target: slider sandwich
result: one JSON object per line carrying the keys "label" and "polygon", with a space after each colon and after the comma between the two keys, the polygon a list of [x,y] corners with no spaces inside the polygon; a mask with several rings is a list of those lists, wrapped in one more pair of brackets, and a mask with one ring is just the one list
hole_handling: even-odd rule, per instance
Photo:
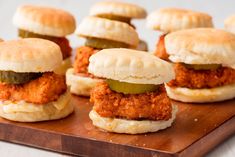
{"label": "slider sandwich", "polygon": [[95,76],[104,78],[103,82],[97,84],[92,90],[90,100],[94,105],[92,110],[89,114],[89,116],[95,126],[104,130],[111,132],[133,134],[145,133],[150,132],[154,132],[171,126],[175,118],[177,110],[176,106],[172,105],[170,100],[167,95],[164,85],[164,83],[174,79],[174,74],[173,67],[169,63],[143,51],[140,51],[120,48],[122,49],[106,49],[98,52],[90,57],[89,72]]}
{"label": "slider sandwich", "polygon": [[103,81],[102,78],[97,77],[89,73],[87,69],[88,68],[89,60],[90,56],[103,49],[114,48],[135,48],[138,44],[139,40],[137,32],[129,25],[125,23],[96,17],[87,17],[81,22],[76,31],[79,36],[85,38],[85,42],[84,46],[78,47],[77,50],[75,60],[73,67],[67,71],[66,76],[67,85],[71,86],[71,92],[76,95],[89,96],[90,94],[90,90],[99,82]]}
{"label": "slider sandwich", "polygon": [[222,101],[235,98],[235,36],[231,33],[221,30],[210,28],[196,28],[194,29],[182,30],[168,34],[165,38],[166,51],[169,55],[169,60],[174,63],[174,67],[176,75],[176,78],[168,83],[166,85],[167,92],[169,97],[175,100],[186,102],[201,103]]}
{"label": "slider sandwich", "polygon": [[65,11],[59,9],[41,6],[29,5],[23,5],[18,8],[13,18],[13,22],[14,24],[18,29],[18,33],[19,37],[24,38],[40,38],[49,40],[54,42],[59,45],[60,48],[63,56],[63,61],[61,66],[56,69],[55,70],[56,73],[61,74],[65,74],[66,70],[70,67],[71,67],[71,53],[72,49],[66,36],[73,33],[75,30],[76,25],[75,24],[75,20],[73,16],[69,13]]}
{"label": "slider sandwich", "polygon": [[[115,1],[102,1],[104,2],[99,2],[92,6],[90,10],[90,15],[93,16],[104,18],[117,21],[124,22],[130,25],[134,28],[136,27],[131,23],[132,18],[133,19],[144,19],[147,15],[147,13],[145,9],[137,5],[133,4]],[[138,50],[147,51],[148,49],[147,43],[145,42],[146,41],[140,40],[137,48]]]}
{"label": "slider sandwich", "polygon": [[156,30],[163,32],[158,41],[154,54],[160,58],[169,61],[168,56],[169,58],[169,54],[167,54],[164,41],[165,37],[168,33],[174,32],[180,30],[193,28],[206,27],[213,27],[212,18],[210,15],[203,13],[189,10],[174,8],[162,8],[160,9],[155,11],[149,14],[147,18],[147,27],[151,29]]}
{"label": "slider sandwich", "polygon": [[65,78],[63,75],[55,74],[53,71],[62,64],[62,55],[59,46],[52,42],[47,40],[35,38],[29,38],[27,39],[23,39],[1,42],[0,43],[0,116],[13,121],[26,122],[34,122],[64,118],[73,112],[74,108],[70,102],[70,95],[65,82]]}

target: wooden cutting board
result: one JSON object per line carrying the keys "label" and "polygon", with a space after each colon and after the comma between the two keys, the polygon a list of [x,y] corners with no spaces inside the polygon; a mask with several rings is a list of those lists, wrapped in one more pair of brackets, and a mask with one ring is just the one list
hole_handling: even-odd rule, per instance
{"label": "wooden cutting board", "polygon": [[201,156],[206,153],[226,138],[235,133],[235,100],[220,103],[206,104],[185,104],[174,102],[179,108],[176,120],[171,128],[155,133],[136,135],[131,135],[110,133],[104,132],[94,127],[88,117],[88,114],[92,106],[87,98],[73,96],[72,102],[75,106],[75,112],[70,116],[64,119],[53,121],[34,123],[23,123],[11,122],[0,118],[0,139],[6,141],[22,144],[63,153],[85,156],[108,157],[173,157],[192,157]]}

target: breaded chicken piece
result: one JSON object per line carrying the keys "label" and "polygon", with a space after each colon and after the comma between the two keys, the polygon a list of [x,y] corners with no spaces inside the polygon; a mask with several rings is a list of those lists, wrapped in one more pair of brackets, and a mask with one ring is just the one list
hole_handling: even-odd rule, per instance
{"label": "breaded chicken piece", "polygon": [[171,118],[172,114],[172,106],[170,100],[167,96],[164,85],[160,87],[158,92],[152,92],[141,94],[129,94],[125,95],[111,90],[106,82],[98,84],[92,91],[90,101],[94,103],[93,109],[102,117],[119,118],[129,119],[134,120],[167,120]]}
{"label": "breaded chicken piece", "polygon": [[68,39],[64,38],[52,38],[51,41],[55,42],[60,48],[62,53],[63,59],[65,59],[71,56],[72,47],[71,49]]}
{"label": "breaded chicken piece", "polygon": [[185,87],[193,89],[212,88],[222,86],[231,84],[235,83],[235,70],[230,68],[225,67],[221,67],[215,70],[195,70],[186,68],[183,64],[177,63],[174,66],[176,76],[175,80],[170,81],[168,84],[170,87]]}
{"label": "breaded chicken piece", "polygon": [[98,50],[91,47],[86,46],[82,46],[82,47],[77,48],[76,53],[76,55],[74,63],[74,72],[77,74],[79,74],[87,76],[93,76],[92,74],[88,73],[88,69],[89,61],[90,56],[96,53],[97,51],[98,53]]}
{"label": "breaded chicken piece", "polygon": [[166,51],[164,39],[166,35],[166,34],[162,35],[161,35],[157,44],[156,49],[154,54],[158,57],[164,60],[169,61],[168,56],[169,58],[169,56]]}
{"label": "breaded chicken piece", "polygon": [[67,90],[67,87],[65,81],[65,77],[61,75],[56,74],[52,72],[47,72],[49,73],[45,73],[40,77],[27,83],[19,85],[8,84],[0,83],[0,99],[3,100],[7,100],[18,101],[23,100],[30,103],[39,104],[45,104],[49,102],[56,101],[60,96],[62,94]]}

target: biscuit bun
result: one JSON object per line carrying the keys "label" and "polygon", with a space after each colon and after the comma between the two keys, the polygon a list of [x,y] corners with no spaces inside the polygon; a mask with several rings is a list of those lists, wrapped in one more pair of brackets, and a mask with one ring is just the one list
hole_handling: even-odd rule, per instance
{"label": "biscuit bun", "polygon": [[66,83],[69,87],[70,85],[70,92],[77,95],[86,96],[90,96],[90,92],[93,87],[95,87],[96,84],[102,81],[101,79],[98,79],[87,77],[76,75],[75,76],[73,68],[71,68],[67,70],[66,75]]}
{"label": "biscuit bun", "polygon": [[58,67],[61,65],[62,59],[62,54],[59,46],[53,42],[47,40],[35,38],[28,38],[26,39],[21,39],[9,41],[0,42],[0,70],[4,71],[25,72],[46,72],[53,71]]}
{"label": "biscuit bun", "polygon": [[133,28],[129,25],[123,22],[122,22],[95,17],[88,17],[84,19],[83,19],[76,31],[76,35],[77,34],[82,37],[86,37],[98,38],[116,41],[120,42],[125,43],[134,47],[137,47],[139,40],[138,35],[134,28]]}
{"label": "biscuit bun", "polygon": [[13,18],[13,24],[19,28],[27,31],[39,34],[51,36],[61,37],[65,36],[74,32],[76,26],[74,16],[69,13],[65,11],[59,9],[41,6],[31,5],[23,5],[18,8]]}
{"label": "biscuit bun", "polygon": [[155,11],[149,14],[147,18],[147,27],[151,29],[158,30],[162,31],[166,33],[172,32],[184,29],[194,28],[205,27],[213,27],[212,17],[210,15],[203,13],[184,9],[174,8],[162,8],[160,9]]}
{"label": "biscuit bun", "polygon": [[58,74],[65,75],[65,74],[68,68],[69,69],[72,65],[71,57],[69,57],[65,59],[62,61],[61,67],[60,65],[56,70],[55,68],[54,72]]}
{"label": "biscuit bun", "polygon": [[235,15],[230,15],[232,16],[227,17],[224,22],[225,29],[230,32],[235,33]]}
{"label": "biscuit bun", "polygon": [[165,86],[167,91],[168,96],[172,99],[177,100],[182,102],[201,103],[217,102],[231,99],[235,98],[235,84],[218,87],[209,89],[193,89],[178,87],[172,88],[174,87],[170,87],[166,84]]}
{"label": "biscuit bun", "polygon": [[141,120],[128,120],[124,119],[112,118],[101,117],[96,111],[92,110],[89,114],[90,119],[92,120],[93,124],[94,125],[106,131],[118,133],[134,134],[138,134],[152,132],[156,132],[156,131],[164,129],[171,126],[173,122],[176,117],[177,110],[178,110],[177,106],[173,105],[172,108],[172,116],[169,120],[165,121],[161,121]]}
{"label": "biscuit bun", "polygon": [[89,73],[99,77],[117,80],[125,82],[141,84],[161,84],[168,81],[172,80],[175,76],[173,68],[171,64],[143,51],[132,50],[130,49],[117,48],[113,49],[104,49],[91,56],[89,60],[90,62],[88,69]]}
{"label": "biscuit bun", "polygon": [[6,119],[14,121],[23,122],[32,122],[43,121],[59,119],[66,117],[74,111],[74,107],[73,106],[71,102],[70,104],[70,94],[68,90],[67,92],[60,96],[58,100],[57,101],[49,102],[51,103],[41,105],[37,104],[28,103],[24,101],[12,102],[8,100],[4,101],[0,101],[0,116]]}
{"label": "biscuit bun", "polygon": [[224,66],[229,67],[235,69],[235,35],[231,33],[225,31],[212,28],[196,28],[194,29],[182,30],[168,34],[165,38],[165,45],[167,53],[170,55],[169,58],[172,62],[182,62],[188,64],[221,64]]}
{"label": "biscuit bun", "polygon": [[141,7],[133,4],[120,2],[114,1],[107,1],[105,2],[99,2],[94,5],[90,10],[90,15],[94,16],[105,15],[114,15],[122,17],[133,18],[145,18],[147,14],[144,8]]}
{"label": "biscuit bun", "polygon": [[137,50],[144,51],[148,51],[148,46],[146,42],[142,40],[141,39],[136,49]]}

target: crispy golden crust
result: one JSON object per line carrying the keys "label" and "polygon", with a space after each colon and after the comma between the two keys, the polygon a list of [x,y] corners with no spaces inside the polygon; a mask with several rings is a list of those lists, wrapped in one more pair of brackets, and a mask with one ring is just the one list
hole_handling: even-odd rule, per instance
{"label": "crispy golden crust", "polygon": [[91,47],[86,46],[82,46],[82,47],[77,48],[76,52],[76,56],[73,67],[74,67],[74,72],[77,74],[85,76],[90,76],[92,77],[93,75],[89,73],[88,72],[89,59],[91,55],[95,54],[98,50]]}
{"label": "crispy golden crust", "polygon": [[185,87],[193,89],[210,88],[212,88],[227,85],[235,83],[235,70],[230,68],[224,67],[214,70],[195,70],[186,68],[185,66],[179,63],[176,63],[174,67],[176,75],[176,79],[168,83],[168,86],[173,87]]}
{"label": "crispy golden crust", "polygon": [[169,56],[166,51],[164,39],[166,35],[167,34],[162,34],[164,35],[161,35],[157,44],[156,49],[154,53],[156,56],[164,60],[169,61],[168,56],[169,58]]}
{"label": "crispy golden crust", "polygon": [[45,104],[49,102],[57,100],[60,96],[62,94],[67,90],[67,87],[65,81],[65,77],[61,75],[58,75],[54,73],[50,72],[46,73],[45,73],[40,77],[25,84],[20,85],[16,85],[0,83],[0,98],[1,100],[5,100],[18,101],[23,100],[30,103],[39,104]]}
{"label": "crispy golden crust", "polygon": [[99,115],[103,117],[116,118],[122,118],[134,120],[141,120],[145,119],[152,120],[167,120],[171,118],[172,113],[172,108],[170,100],[167,96],[164,86],[160,86],[159,92],[153,92],[142,94],[132,94],[126,95],[112,91],[108,86],[107,82],[98,83],[91,93],[91,100],[94,104],[93,108]]}

